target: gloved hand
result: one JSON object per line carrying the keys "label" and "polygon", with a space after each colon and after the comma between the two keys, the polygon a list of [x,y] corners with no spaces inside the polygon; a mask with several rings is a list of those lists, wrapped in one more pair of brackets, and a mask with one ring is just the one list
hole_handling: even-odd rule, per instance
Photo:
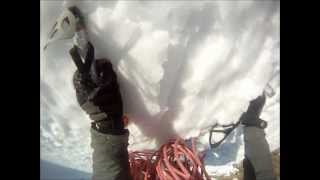
{"label": "gloved hand", "polygon": [[84,64],[81,60],[77,50],[76,46],[70,50],[70,54],[72,57],[78,69],[74,74],[73,78],[73,82],[76,92],[78,102],[83,110],[86,111],[92,121],[92,128],[102,133],[114,134],[118,135],[124,133],[124,125],[122,120],[123,112],[123,105],[121,96],[117,80],[117,76],[113,70],[112,65],[109,61],[105,59],[101,59],[95,60],[93,58],[94,50],[92,45],[90,45]]}
{"label": "gloved hand", "polygon": [[263,129],[266,128],[267,124],[267,122],[261,119],[260,120],[260,115],[264,106],[266,101],[266,97],[264,93],[262,95],[251,101],[247,110],[247,112],[243,113],[240,118],[241,123],[246,126],[253,126],[258,127]]}

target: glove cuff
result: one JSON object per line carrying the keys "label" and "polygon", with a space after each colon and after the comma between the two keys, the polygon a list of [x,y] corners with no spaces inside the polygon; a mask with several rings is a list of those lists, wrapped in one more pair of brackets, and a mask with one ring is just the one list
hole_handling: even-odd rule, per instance
{"label": "glove cuff", "polygon": [[103,119],[105,120],[91,122],[91,127],[95,130],[101,133],[107,134],[118,135],[123,135],[127,131],[124,127],[122,120],[123,119],[117,119],[109,118],[107,119]]}
{"label": "glove cuff", "polygon": [[266,121],[259,118],[258,118],[254,120],[249,120],[247,119],[243,121],[242,122],[243,125],[247,127],[256,127],[261,129],[265,129],[267,127],[267,123]]}

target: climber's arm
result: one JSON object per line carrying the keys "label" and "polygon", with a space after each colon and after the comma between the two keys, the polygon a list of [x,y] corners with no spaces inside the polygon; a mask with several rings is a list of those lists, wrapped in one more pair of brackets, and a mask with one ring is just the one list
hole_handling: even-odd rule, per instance
{"label": "climber's arm", "polygon": [[115,72],[113,71],[111,63],[106,60],[93,60],[94,51],[93,46],[89,43],[87,54],[84,62],[82,62],[78,47],[75,45],[70,51],[72,58],[76,65],[78,70],[74,73],[73,82],[76,91],[77,99],[81,107],[90,117],[92,121],[91,126],[91,146],[93,149],[92,159],[93,157],[93,180],[125,180],[129,179],[129,172],[128,153],[127,149],[128,143],[128,136],[129,132],[124,127],[122,120],[123,107],[122,106],[122,100]]}
{"label": "climber's arm", "polygon": [[245,154],[244,167],[244,180],[255,180],[252,178],[254,172],[256,179],[257,180],[275,180],[272,163],[271,155],[268,143],[265,137],[265,134],[263,129],[256,127],[244,127]]}
{"label": "climber's arm", "polygon": [[242,115],[241,121],[244,126],[244,131],[245,153],[245,158],[243,162],[244,172],[244,180],[275,180],[272,163],[271,155],[268,143],[266,139],[264,129],[266,126],[266,122],[260,119],[259,117],[265,102],[265,95],[263,95],[252,101],[251,101],[247,112]]}
{"label": "climber's arm", "polygon": [[66,8],[53,26],[49,36],[48,42],[44,48],[46,49],[49,44],[57,40],[73,38],[74,42],[74,46],[69,52],[77,68],[73,78],[73,84],[76,91],[77,100],[83,110],[90,116],[91,122],[91,145],[93,149],[93,179],[113,180],[117,179],[122,180],[127,180],[129,175],[128,162],[128,154],[127,150],[128,142],[128,130],[125,131],[122,120],[122,100],[118,85],[116,76],[109,61],[105,60],[95,60],[94,55],[94,47],[89,40],[84,17],[79,9],[76,6],[66,7]]}

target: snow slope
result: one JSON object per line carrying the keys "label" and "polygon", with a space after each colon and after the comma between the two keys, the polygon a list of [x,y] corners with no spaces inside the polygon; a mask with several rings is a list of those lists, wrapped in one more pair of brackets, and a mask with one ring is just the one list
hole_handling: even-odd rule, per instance
{"label": "snow slope", "polygon": [[[280,41],[280,6],[278,1],[203,1],[197,2],[163,1],[41,1],[41,82],[41,159],[91,173],[91,156],[89,126],[90,119],[77,105],[71,79],[75,68],[67,52],[72,46],[72,41],[62,41],[52,45],[43,53],[42,48],[47,37],[47,33],[65,4],[75,4],[84,12],[88,25],[90,38],[96,49],[96,57],[106,57],[111,60],[118,75],[125,106],[125,111],[130,118],[130,150],[154,149],[171,137],[180,136],[184,138],[197,137],[200,150],[208,149],[208,129],[215,123],[226,124],[237,120],[246,109],[250,100],[258,96],[269,82],[275,95],[268,99],[262,116],[269,124],[266,134],[272,150],[280,147],[279,141],[280,121],[279,115],[280,107],[280,59],[279,55]],[[240,126],[217,150],[207,150],[206,167],[211,174],[226,174],[234,171],[233,164],[239,162],[243,156],[242,130]]]}

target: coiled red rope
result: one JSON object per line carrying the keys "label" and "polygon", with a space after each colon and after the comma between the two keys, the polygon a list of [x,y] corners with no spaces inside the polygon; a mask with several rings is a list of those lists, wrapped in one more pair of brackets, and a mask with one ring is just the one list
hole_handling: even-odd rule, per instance
{"label": "coiled red rope", "polygon": [[204,167],[203,162],[204,155],[197,155],[194,139],[192,139],[191,148],[188,147],[186,142],[179,138],[174,140],[170,140],[165,144],[161,146],[159,150],[155,151],[135,151],[129,153],[129,158],[130,170],[133,180],[205,180],[209,180],[210,178],[206,171]]}

